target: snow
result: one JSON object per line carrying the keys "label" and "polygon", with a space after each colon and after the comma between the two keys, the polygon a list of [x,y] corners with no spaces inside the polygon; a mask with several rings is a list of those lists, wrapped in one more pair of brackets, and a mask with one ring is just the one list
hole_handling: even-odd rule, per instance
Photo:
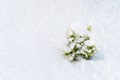
{"label": "snow", "polygon": [[[120,76],[120,71],[119,73],[120,68],[119,59],[120,61],[119,55],[120,49],[119,44],[120,46],[120,34],[119,36],[120,31],[119,27],[120,25],[119,20],[120,22],[120,0],[0,0],[0,80],[119,80]],[[65,49],[65,45],[66,33],[69,28],[79,29],[83,30],[89,25],[93,27],[92,36],[94,40],[98,46],[99,50],[96,54],[96,58],[92,60],[88,61],[83,61],[72,63],[67,60],[63,55],[62,49]]]}

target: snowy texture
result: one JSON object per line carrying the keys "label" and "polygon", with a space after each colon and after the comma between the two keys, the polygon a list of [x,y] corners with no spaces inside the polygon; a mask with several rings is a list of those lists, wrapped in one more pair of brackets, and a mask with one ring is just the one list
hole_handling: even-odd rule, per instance
{"label": "snowy texture", "polygon": [[[120,0],[0,0],[0,80],[119,80],[120,78],[120,71],[119,73],[120,67],[119,61],[120,51],[120,34],[119,36],[120,30]],[[65,59],[62,51],[65,47],[65,43],[66,33],[69,28],[79,29],[83,29],[90,24],[93,28],[92,34],[93,39],[100,49],[100,51],[96,54],[96,58],[95,60],[76,62],[78,63],[72,63]]]}

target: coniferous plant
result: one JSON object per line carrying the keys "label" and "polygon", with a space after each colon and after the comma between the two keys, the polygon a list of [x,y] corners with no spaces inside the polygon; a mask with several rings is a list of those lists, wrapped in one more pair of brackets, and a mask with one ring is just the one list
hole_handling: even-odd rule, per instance
{"label": "coniferous plant", "polygon": [[[68,50],[69,51],[64,51],[64,55],[69,58],[70,61],[77,61],[81,59],[90,60],[94,55],[96,51],[96,47],[95,44],[89,45],[90,44],[86,44],[89,40],[90,42],[90,37],[87,35],[81,35],[72,30],[71,29],[70,34],[69,33],[67,38],[68,40],[67,44]],[[91,26],[88,26],[87,29],[88,32],[91,32]]]}

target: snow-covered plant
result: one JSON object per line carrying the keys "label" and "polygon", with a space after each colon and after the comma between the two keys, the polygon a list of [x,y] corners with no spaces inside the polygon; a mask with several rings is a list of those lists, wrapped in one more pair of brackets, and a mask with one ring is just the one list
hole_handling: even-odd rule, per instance
{"label": "snow-covered plant", "polygon": [[[95,44],[90,45],[92,44],[88,44],[86,43],[90,41],[90,37],[87,35],[81,35],[72,30],[70,30],[70,34],[69,32],[67,39],[68,39],[67,45],[68,49],[67,51],[64,51],[64,55],[68,57],[70,60],[71,61],[77,61],[81,59],[89,60],[90,59],[94,56],[96,49],[96,48]],[[87,29],[88,32],[91,32],[91,26],[88,26]]]}

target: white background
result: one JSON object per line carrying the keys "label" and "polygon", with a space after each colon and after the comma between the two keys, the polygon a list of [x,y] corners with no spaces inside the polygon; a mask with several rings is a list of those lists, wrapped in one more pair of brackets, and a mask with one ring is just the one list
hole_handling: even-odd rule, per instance
{"label": "white background", "polygon": [[[0,80],[120,80],[120,66],[119,62],[120,58],[120,0],[0,0]],[[72,63],[67,60],[63,55],[62,51],[65,47],[65,42],[66,34],[67,30],[71,27],[77,29],[85,29],[89,25],[93,26],[93,31],[94,39],[100,50],[96,55],[96,59],[88,61],[81,61],[76,63]]]}

